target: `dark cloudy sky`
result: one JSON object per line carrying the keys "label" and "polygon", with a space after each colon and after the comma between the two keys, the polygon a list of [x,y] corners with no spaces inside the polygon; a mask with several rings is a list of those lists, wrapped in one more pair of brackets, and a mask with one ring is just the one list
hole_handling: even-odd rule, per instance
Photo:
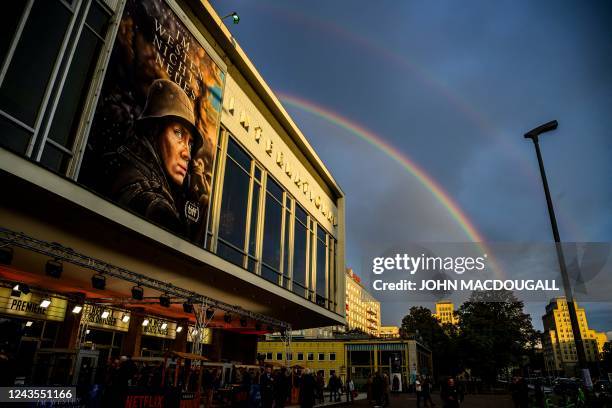
{"label": "dark cloudy sky", "polygon": [[[229,28],[275,93],[294,95],[330,110],[369,129],[415,161],[444,188],[489,242],[550,242],[552,238],[533,145],[521,136],[529,129],[556,118],[560,129],[540,139],[562,236],[562,240],[612,242],[612,4],[608,1],[501,1],[479,0],[456,1],[282,0],[212,0],[220,16],[237,10],[242,20]],[[364,276],[362,254],[375,242],[383,251],[404,242],[455,242],[468,240],[456,222],[416,178],[384,154],[339,127],[296,107],[285,105],[347,195],[347,264]],[[594,302],[586,309],[594,329],[612,331],[612,305]],[[383,306],[383,323],[397,324],[405,309]],[[537,327],[541,327],[542,305],[528,306]]]}

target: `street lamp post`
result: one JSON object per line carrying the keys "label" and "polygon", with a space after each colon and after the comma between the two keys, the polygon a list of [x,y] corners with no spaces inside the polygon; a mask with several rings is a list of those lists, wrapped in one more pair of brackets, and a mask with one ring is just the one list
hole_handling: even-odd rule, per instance
{"label": "street lamp post", "polygon": [[571,285],[568,274],[555,215],[551,197],[546,176],[538,138],[543,133],[554,130],[558,127],[558,122],[555,119],[534,129],[526,133],[524,137],[533,141],[535,148],[542,180],[547,203],[548,211],[555,243],[556,251],[561,273],[562,281],[565,293],[575,346],[578,359],[578,363],[586,380],[588,375],[588,381],[585,381],[585,385],[590,384],[590,375],[587,368],[586,356],[575,305]]}

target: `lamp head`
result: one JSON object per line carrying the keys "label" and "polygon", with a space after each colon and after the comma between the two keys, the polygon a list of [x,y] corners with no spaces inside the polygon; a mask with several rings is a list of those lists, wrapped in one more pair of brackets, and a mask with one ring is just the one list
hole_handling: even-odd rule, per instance
{"label": "lamp head", "polygon": [[524,135],[525,138],[534,139],[536,139],[540,134],[557,129],[558,125],[558,124],[557,120],[553,120],[537,127],[531,130]]}

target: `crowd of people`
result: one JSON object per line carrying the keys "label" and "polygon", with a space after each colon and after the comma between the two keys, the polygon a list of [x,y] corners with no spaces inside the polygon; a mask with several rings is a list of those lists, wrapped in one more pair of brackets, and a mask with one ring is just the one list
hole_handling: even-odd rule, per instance
{"label": "crowd of people", "polygon": [[274,370],[269,365],[264,368],[255,368],[239,367],[234,374],[233,383],[238,385],[239,390],[233,390],[231,405],[247,408],[282,408],[290,404],[298,404],[304,408],[311,408],[315,405],[325,402],[326,398],[325,392],[327,389],[329,402],[337,402],[341,401],[346,391],[346,402],[352,402],[354,398],[355,386],[350,377],[344,385],[341,378],[332,372],[326,383],[322,370],[314,374],[309,368],[304,369],[296,368],[289,370],[284,367]]}

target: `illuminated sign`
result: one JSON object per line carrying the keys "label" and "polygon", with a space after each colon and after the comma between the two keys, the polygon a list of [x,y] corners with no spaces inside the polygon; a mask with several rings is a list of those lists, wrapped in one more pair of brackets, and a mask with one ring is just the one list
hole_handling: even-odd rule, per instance
{"label": "illuminated sign", "polygon": [[203,344],[212,344],[212,330],[209,328],[205,328],[197,332],[195,330],[195,326],[189,326],[187,337],[187,342],[193,342],[196,338],[196,336],[200,335],[200,342]]}
{"label": "illuminated sign", "polygon": [[[130,313],[108,308],[103,306],[88,304],[84,306],[82,318],[87,320],[88,326],[125,332],[127,332],[129,327],[129,319],[125,322],[122,320],[123,316],[130,316]],[[108,311],[108,316],[103,319],[103,313]]]}
{"label": "illuminated sign", "polygon": [[163,338],[174,339],[176,338],[176,323],[148,316],[144,318],[149,321],[146,326],[142,326],[142,334],[145,335]]}
{"label": "illuminated sign", "polygon": [[[67,300],[55,297],[48,297],[32,292],[26,295],[22,293],[20,297],[11,296],[11,288],[0,288],[0,313],[45,320],[59,321],[63,321],[65,316],[67,305]],[[44,308],[40,306],[43,299],[49,299],[51,302],[48,307]]]}

